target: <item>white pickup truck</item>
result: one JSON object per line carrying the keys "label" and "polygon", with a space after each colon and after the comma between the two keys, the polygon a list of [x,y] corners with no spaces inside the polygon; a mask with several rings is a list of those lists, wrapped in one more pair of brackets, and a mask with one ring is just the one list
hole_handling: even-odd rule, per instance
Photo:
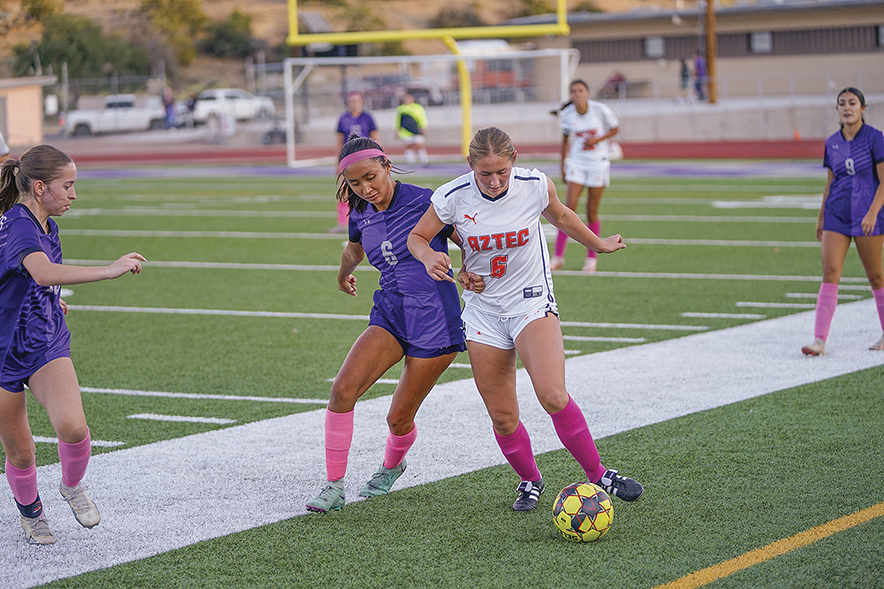
{"label": "white pickup truck", "polygon": [[244,90],[232,88],[206,89],[198,96],[193,112],[193,119],[195,123],[200,124],[206,123],[210,117],[232,116],[237,120],[265,119],[273,117],[275,113],[275,107],[273,101],[265,96],[256,96]]}
{"label": "white pickup truck", "polygon": [[131,94],[108,95],[104,100],[104,108],[89,110],[72,110],[63,115],[61,121],[62,130],[66,134],[78,136],[105,133],[140,131],[164,128],[165,110],[159,98],[150,95],[139,101],[144,105],[136,106],[136,96]]}

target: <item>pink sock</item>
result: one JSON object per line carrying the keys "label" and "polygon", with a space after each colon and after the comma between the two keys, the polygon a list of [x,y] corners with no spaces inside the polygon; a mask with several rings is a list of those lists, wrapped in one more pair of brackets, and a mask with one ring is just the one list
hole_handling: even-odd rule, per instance
{"label": "pink sock", "polygon": [[385,456],[383,466],[386,468],[393,468],[401,464],[416,438],[417,434],[416,425],[410,432],[402,436],[398,436],[390,432],[388,436],[385,448]]}
{"label": "pink sock", "polygon": [[540,480],[541,476],[536,464],[531,446],[530,437],[521,420],[515,432],[506,436],[502,436],[495,432],[495,438],[505,457],[521,479],[525,481],[535,481]]}
{"label": "pink sock", "polygon": [[574,457],[584,470],[590,482],[596,482],[603,476],[606,470],[601,464],[599,455],[584,416],[575,401],[569,397],[569,401],[565,408],[551,415],[555,429],[564,446]]}
{"label": "pink sock", "polygon": [[832,320],[837,306],[838,284],[828,283],[823,282],[821,285],[818,293],[815,316],[815,328],[814,326],[815,337],[823,340],[827,340]]}
{"label": "pink sock", "polygon": [[91,439],[88,427],[85,438],[81,441],[77,443],[71,444],[58,440],[58,453],[60,458],[62,474],[62,483],[68,487],[76,487],[83,478],[91,455]]}
{"label": "pink sock", "polygon": [[[600,221],[598,220],[591,223],[587,223],[587,227],[594,233],[598,236],[600,236]],[[598,254],[594,251],[588,248],[587,251],[587,258],[597,258]]]}
{"label": "pink sock", "polygon": [[337,224],[340,226],[347,226],[348,224],[349,206],[347,202],[337,202]]}
{"label": "pink sock", "polygon": [[882,331],[884,331],[884,288],[872,291],[874,296],[879,317],[880,322],[882,327]]}
{"label": "pink sock", "polygon": [[25,469],[20,469],[12,465],[7,458],[5,465],[7,479],[15,499],[18,503],[24,506],[28,506],[34,503],[38,499],[37,482],[37,474],[36,467],[34,463],[29,467]]}
{"label": "pink sock", "polygon": [[555,256],[560,257],[564,257],[564,253],[566,248],[568,237],[563,231],[558,231],[555,246]]}
{"label": "pink sock", "polygon": [[343,413],[337,413],[327,410],[325,421],[325,441],[327,480],[336,481],[344,477],[347,467],[349,451],[352,440],[354,425],[354,411]]}

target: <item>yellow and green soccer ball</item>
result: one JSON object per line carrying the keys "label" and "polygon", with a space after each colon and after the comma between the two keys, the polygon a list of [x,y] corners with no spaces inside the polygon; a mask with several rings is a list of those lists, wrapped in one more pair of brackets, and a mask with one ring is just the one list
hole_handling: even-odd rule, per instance
{"label": "yellow and green soccer ball", "polygon": [[554,523],[563,536],[569,541],[578,542],[589,542],[601,538],[610,528],[613,522],[613,506],[609,495],[601,488],[589,482],[580,482],[566,486],[559,494],[554,504],[553,511]]}

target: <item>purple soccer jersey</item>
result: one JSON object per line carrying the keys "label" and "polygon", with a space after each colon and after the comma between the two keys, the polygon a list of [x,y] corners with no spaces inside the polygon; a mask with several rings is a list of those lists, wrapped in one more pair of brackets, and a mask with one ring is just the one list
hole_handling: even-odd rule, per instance
{"label": "purple soccer jersey", "polygon": [[353,117],[349,111],[341,116],[338,123],[337,132],[342,134],[345,142],[353,132],[362,137],[370,137],[370,133],[377,129],[374,119],[370,114],[364,111],[357,117]]}
{"label": "purple soccer jersey", "polygon": [[[832,170],[833,178],[825,204],[824,217],[824,229],[850,236],[864,236],[861,224],[862,219],[868,211],[881,180],[878,176],[876,166],[884,160],[884,136],[881,131],[864,124],[852,141],[847,141],[839,130],[826,140],[823,166]],[[872,234],[877,235],[884,233],[884,207],[878,214],[876,226]]]}
{"label": "purple soccer jersey", "polygon": [[32,279],[23,265],[24,258],[32,252],[43,251],[52,263],[62,263],[62,252],[56,222],[48,219],[49,233],[44,232],[38,221],[25,205],[17,204],[0,217],[0,386],[9,387],[9,383],[25,379],[50,360],[69,355],[69,334],[60,304],[60,287],[39,285]]}
{"label": "purple soccer jersey", "polygon": [[[462,344],[464,340],[458,291],[454,283],[434,280],[420,261],[413,257],[407,246],[408,235],[429,207],[432,190],[397,182],[390,206],[384,211],[376,211],[370,203],[363,212],[351,210],[349,222],[349,239],[362,245],[370,264],[381,272],[378,291],[374,295],[375,306],[382,309],[388,315],[397,317],[395,322],[403,333],[393,333],[415,347],[431,350]],[[430,245],[436,251],[448,253],[447,238],[453,230],[447,227],[434,237]]]}

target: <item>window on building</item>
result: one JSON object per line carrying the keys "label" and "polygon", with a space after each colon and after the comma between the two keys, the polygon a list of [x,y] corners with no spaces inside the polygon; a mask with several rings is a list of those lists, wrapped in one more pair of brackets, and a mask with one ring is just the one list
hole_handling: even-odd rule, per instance
{"label": "window on building", "polygon": [[771,32],[754,32],[750,34],[750,51],[753,53],[771,53],[773,49],[772,36]]}
{"label": "window on building", "polygon": [[665,56],[665,43],[663,37],[657,36],[645,38],[645,56],[649,58],[661,58]]}

